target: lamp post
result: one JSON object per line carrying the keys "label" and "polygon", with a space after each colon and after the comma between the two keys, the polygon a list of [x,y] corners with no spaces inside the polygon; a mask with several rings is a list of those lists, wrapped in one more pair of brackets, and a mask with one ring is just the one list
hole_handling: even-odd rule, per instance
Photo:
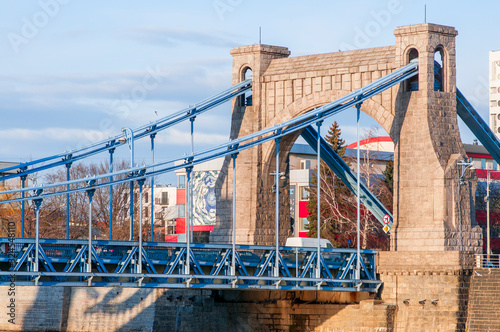
{"label": "lamp post", "polygon": [[[129,147],[131,154],[131,167],[132,169],[135,165],[134,164],[134,134],[132,129],[127,127],[123,127],[121,131],[124,133],[124,137],[120,138],[119,141],[119,142],[123,144],[123,143],[128,142]],[[128,136],[128,132],[130,133],[130,137]]]}
{"label": "lamp post", "polygon": [[457,184],[458,200],[458,216],[459,220],[460,240],[460,245],[459,250],[461,251],[463,250],[462,225],[461,198],[460,200],[461,194],[461,185],[465,185],[466,183],[465,179],[466,173],[468,169],[474,170],[474,165],[467,157],[466,159],[461,161],[457,163],[457,167],[458,175],[459,176]]}
{"label": "lamp post", "polygon": [[[134,134],[131,128],[122,128],[122,132],[124,133],[124,137],[120,138],[119,140],[122,144],[126,142],[127,140],[131,153],[131,164],[130,168],[134,168]],[[130,184],[130,236],[129,240],[132,241],[133,239],[133,207],[134,203],[133,188],[133,181],[131,181]],[[126,133],[130,132],[130,136]]]}

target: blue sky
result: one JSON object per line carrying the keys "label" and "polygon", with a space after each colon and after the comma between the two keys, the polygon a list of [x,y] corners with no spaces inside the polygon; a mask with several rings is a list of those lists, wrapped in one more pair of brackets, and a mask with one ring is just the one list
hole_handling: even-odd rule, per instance
{"label": "blue sky", "polygon": [[[259,25],[262,29],[262,43],[288,47],[294,56],[330,52],[347,49],[394,45],[393,31],[397,26],[424,23],[424,1],[411,0],[357,1],[268,1],[252,0],[164,1],[130,1],[26,0],[3,2],[0,14],[0,140],[0,160],[18,162],[44,157],[117,134],[123,126],[135,128],[197,102],[230,86],[232,61],[229,51],[233,46],[259,43]],[[453,26],[457,28],[457,74],[458,86],[486,120],[488,112],[488,51],[500,49],[499,24],[500,1],[427,1],[427,22]],[[199,117],[196,122],[195,148],[200,149],[226,141],[228,137],[231,111],[228,104]],[[156,161],[165,160],[190,151],[190,142],[186,125],[161,134],[157,138]],[[355,140],[355,117],[352,111],[338,117],[346,142]],[[136,159],[148,163],[150,159],[148,143],[136,144]],[[473,135],[461,126],[463,142],[472,143]],[[362,126],[366,128],[377,124],[366,116],[362,116]],[[128,151],[123,150],[120,157],[128,159]],[[104,154],[93,159],[107,158]]]}

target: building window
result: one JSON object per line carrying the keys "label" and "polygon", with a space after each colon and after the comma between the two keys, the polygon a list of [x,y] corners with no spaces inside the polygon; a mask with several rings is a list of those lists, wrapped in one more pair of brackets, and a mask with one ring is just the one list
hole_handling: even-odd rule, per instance
{"label": "building window", "polygon": [[301,187],[300,188],[300,200],[308,200],[309,198],[309,193],[307,189],[308,189],[307,187],[303,186]]}
{"label": "building window", "polygon": [[310,160],[301,160],[300,165],[300,169],[309,169],[311,168],[311,164]]}
{"label": "building window", "polygon": [[487,159],[483,158],[481,160],[481,169],[486,169],[486,160]]}
{"label": "building window", "polygon": [[308,219],[304,217],[303,217],[301,218],[300,219],[300,223],[299,228],[300,226],[300,231],[307,231],[306,227],[309,223]]}
{"label": "building window", "polygon": [[146,204],[149,202],[149,196],[147,191],[144,195],[144,199]]}
{"label": "building window", "polygon": [[176,234],[176,224],[174,220],[168,220],[166,226],[166,234]]}
{"label": "building window", "polygon": [[179,204],[178,207],[178,217],[181,218],[185,218],[186,216],[186,208],[185,204]]}
{"label": "building window", "polygon": [[491,108],[492,107],[496,107],[497,105],[497,101],[495,100],[491,100],[490,103]]}
{"label": "building window", "polygon": [[145,206],[147,207],[144,207],[144,217],[146,217],[146,219],[149,215],[149,207]]}
{"label": "building window", "polygon": [[186,187],[186,175],[179,175],[178,178],[178,188],[181,189],[185,189]]}
{"label": "building window", "polygon": [[168,192],[162,192],[161,199],[161,203],[159,204],[164,205],[169,205],[169,201]]}

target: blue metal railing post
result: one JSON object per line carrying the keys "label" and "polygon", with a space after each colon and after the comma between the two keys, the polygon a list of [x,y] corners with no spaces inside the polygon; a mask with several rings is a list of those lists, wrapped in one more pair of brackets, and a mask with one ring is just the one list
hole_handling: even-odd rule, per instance
{"label": "blue metal railing post", "polygon": [[321,138],[320,129],[323,121],[319,121],[315,124],[317,124],[317,166],[317,242],[318,240],[317,247],[317,263],[316,278],[320,278],[321,266],[321,262],[320,249],[321,245],[320,243],[321,235],[320,237],[321,229],[321,152],[320,148]]}
{"label": "blue metal railing post", "polygon": [[[113,179],[113,178],[112,174],[109,178],[110,184],[111,182],[109,194],[110,193],[109,223],[109,240],[112,240],[113,226],[113,183],[112,185]],[[109,150],[110,158],[109,163],[110,173],[113,173],[114,164],[113,159],[113,155],[115,150],[114,148]]]}
{"label": "blue metal railing post", "polygon": [[[39,272],[39,219],[40,207],[42,203],[43,199],[39,198],[34,200],[35,207],[36,211],[36,224],[35,245],[35,272]],[[35,195],[39,197],[43,190],[44,189],[38,189],[35,191]]]}
{"label": "blue metal railing post", "polygon": [[190,274],[190,248],[191,242],[190,235],[191,213],[190,208],[189,210],[190,199],[190,195],[189,193],[191,189],[191,177],[192,167],[187,167],[186,169],[187,177],[186,200],[186,214],[185,223],[186,245],[187,249],[186,254],[186,261],[185,274]]}
{"label": "blue metal railing post", "polygon": [[139,187],[139,252],[138,265],[137,273],[141,274],[142,272],[142,233],[143,213],[143,185],[146,179],[142,179],[138,181]]}
{"label": "blue metal railing post", "polygon": [[356,104],[357,114],[357,253],[356,270],[356,274],[355,279],[360,280],[360,272],[361,267],[360,260],[361,260],[360,253],[360,145],[360,139],[359,135],[360,129],[360,108],[362,103]]}
{"label": "blue metal railing post", "polygon": [[[70,235],[69,225],[70,223],[70,195],[68,192],[66,195],[66,239],[69,239]],[[72,163],[71,162],[66,164],[66,179],[69,183],[70,179],[70,169],[72,165]],[[70,189],[70,185],[68,183],[67,185],[67,191],[71,190]]]}
{"label": "blue metal railing post", "polygon": [[235,235],[236,229],[236,160],[238,153],[234,153],[236,154],[231,155],[233,162],[233,178],[232,182],[233,182],[232,205],[232,266],[232,272],[231,270],[233,276],[236,275],[236,239],[236,233]]}
{"label": "blue metal railing post", "polygon": [[[132,129],[131,128],[124,127],[122,130],[125,139],[128,143],[131,154],[131,163],[130,168],[134,168],[135,167],[134,158],[134,133]],[[130,231],[129,240],[133,242],[133,228],[134,208],[134,192],[133,194],[134,187],[133,180],[131,180],[130,183]],[[127,132],[130,132],[130,137],[128,137]]]}
{"label": "blue metal railing post", "polygon": [[276,191],[275,222],[275,252],[276,250],[275,257],[275,267],[274,276],[277,277],[279,276],[279,176],[280,178],[279,169],[279,144],[282,138],[275,139],[276,147],[276,159],[275,182]]}
{"label": "blue metal railing post", "polygon": [[[90,188],[86,190],[89,200],[89,210],[88,231],[88,253],[87,272],[90,273],[92,272],[92,207],[93,197],[95,192],[95,188],[92,188],[95,182],[95,180],[90,180],[88,184]],[[89,280],[89,284],[90,286],[91,279],[90,277]]]}
{"label": "blue metal railing post", "polygon": [[[195,116],[190,118],[191,139],[191,155],[194,156],[194,122],[196,118]],[[191,193],[190,201],[189,199],[190,204],[188,208],[192,211],[192,206],[191,206],[193,203],[192,194],[193,196],[192,185],[191,188]],[[193,241],[193,229],[191,224],[190,237],[191,235],[191,241]],[[193,112],[197,110],[195,109],[194,109]]]}
{"label": "blue metal railing post", "polygon": [[130,197],[129,201],[130,201],[129,213],[130,223],[129,228],[130,226],[129,236],[129,240],[132,241],[133,241],[133,236],[134,232],[133,228],[134,208],[134,185],[133,181],[130,181]]}
{"label": "blue metal railing post", "polygon": [[[25,228],[25,200],[24,202],[25,195],[25,191],[22,191],[22,197],[23,201],[22,202],[21,221],[21,238],[24,238]],[[22,185],[22,189],[24,189],[27,176],[26,175],[22,175],[24,176],[21,176]]]}
{"label": "blue metal railing post", "polygon": [[[151,195],[150,193],[151,209],[150,214],[151,218],[150,241],[153,241],[154,233],[154,212],[155,208],[154,189],[154,176],[151,176],[150,180],[151,186]],[[156,134],[155,132],[154,134],[150,135],[151,141],[152,165],[153,164],[154,165],[154,150],[155,146],[154,145],[154,141]],[[154,167],[152,169],[153,173],[154,171]]]}

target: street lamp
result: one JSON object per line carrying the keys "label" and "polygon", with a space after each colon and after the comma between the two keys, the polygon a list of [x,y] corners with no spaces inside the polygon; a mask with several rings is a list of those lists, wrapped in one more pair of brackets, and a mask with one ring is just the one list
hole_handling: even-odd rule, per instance
{"label": "street lamp", "polygon": [[[466,173],[468,169],[474,170],[474,163],[467,158],[466,159],[459,162],[457,162],[458,180],[457,184],[458,198],[458,216],[459,220],[460,240],[460,250],[461,252],[463,250],[462,245],[463,247],[462,228],[462,221],[461,202],[460,198],[461,194],[460,190],[462,185],[466,184],[465,179]],[[460,173],[460,169],[461,167],[461,171]]]}
{"label": "street lamp", "polygon": [[[125,127],[121,130],[124,134],[124,136],[123,137],[119,139],[119,142],[123,144],[126,142],[128,142],[129,148],[131,152],[131,166],[129,167],[133,168],[134,166],[134,134],[132,129],[130,128]],[[130,133],[130,137],[128,137],[128,132]]]}
{"label": "street lamp", "polygon": [[[119,142],[123,144],[127,141],[131,152],[131,163],[130,168],[134,168],[134,134],[131,128],[122,128],[122,132],[125,133],[123,137],[119,139]],[[134,188],[133,181],[134,180],[130,181],[130,233],[129,240],[132,241],[133,239],[133,217],[134,207],[133,209],[134,201],[133,190]],[[130,136],[126,134],[129,132]]]}

